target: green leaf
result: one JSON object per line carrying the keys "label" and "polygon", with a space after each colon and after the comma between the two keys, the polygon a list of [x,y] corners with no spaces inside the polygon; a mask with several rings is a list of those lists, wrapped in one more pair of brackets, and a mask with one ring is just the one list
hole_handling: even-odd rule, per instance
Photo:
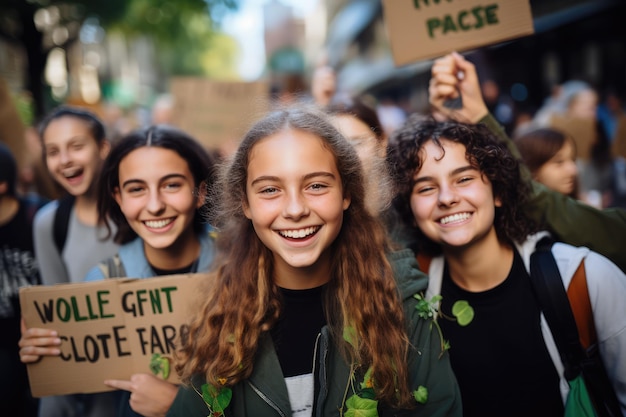
{"label": "green leaf", "polygon": [[354,348],[356,349],[357,347],[356,343],[357,339],[357,335],[356,331],[353,327],[349,326],[346,326],[343,331],[343,339],[348,343]]}
{"label": "green leaf", "polygon": [[426,387],[420,385],[417,390],[414,391],[413,394],[416,401],[421,404],[425,404],[427,402],[428,398],[428,391]]}
{"label": "green leaf", "polygon": [[474,316],[474,309],[470,306],[468,302],[464,300],[459,300],[454,303],[452,310],[452,314],[456,317],[457,321],[460,326],[466,326],[473,320]]}
{"label": "green leaf", "polygon": [[363,381],[361,384],[361,389],[373,388],[373,380],[371,375],[374,369],[370,366],[366,372],[364,376]]}
{"label": "green leaf", "polygon": [[155,376],[162,375],[163,379],[167,379],[170,373],[170,363],[168,358],[161,355],[157,353],[152,355],[150,362],[149,367],[151,371]]}
{"label": "green leaf", "polygon": [[167,380],[168,376],[169,378],[170,370],[170,363],[168,358],[164,357],[161,358],[162,369],[162,373],[163,379]]}
{"label": "green leaf", "polygon": [[202,395],[203,399],[209,408],[213,413],[222,413],[227,408],[231,401],[232,397],[232,390],[228,387],[222,387],[218,389],[212,385],[207,384],[203,384],[201,388],[202,390]]}
{"label": "green leaf", "polygon": [[347,412],[343,415],[346,417],[378,417],[378,411],[377,409],[378,401],[376,400],[362,398],[355,394],[350,397],[346,402]]}
{"label": "green leaf", "polygon": [[162,370],[161,354],[156,353],[152,355],[149,365],[149,367],[151,371],[154,375],[158,375]]}

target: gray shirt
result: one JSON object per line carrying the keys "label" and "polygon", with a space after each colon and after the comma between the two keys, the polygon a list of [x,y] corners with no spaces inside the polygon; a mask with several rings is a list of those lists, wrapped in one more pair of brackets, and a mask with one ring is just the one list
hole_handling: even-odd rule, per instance
{"label": "gray shirt", "polygon": [[58,201],[53,201],[40,209],[35,216],[33,229],[34,237],[35,255],[39,265],[42,283],[46,285],[71,282],[82,282],[90,269],[101,261],[114,255],[118,249],[118,245],[114,243],[111,238],[104,241],[100,238],[105,235],[106,229],[102,227],[96,227],[83,224],[79,220],[73,207],[71,212],[65,244],[61,257],[58,252],[53,237],[53,224],[56,211],[58,207]]}

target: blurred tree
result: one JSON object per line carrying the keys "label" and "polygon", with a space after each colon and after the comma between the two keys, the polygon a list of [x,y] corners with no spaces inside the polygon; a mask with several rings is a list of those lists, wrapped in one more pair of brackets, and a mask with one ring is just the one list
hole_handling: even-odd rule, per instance
{"label": "blurred tree", "polygon": [[[79,38],[82,23],[89,17],[97,17],[103,27],[117,29],[128,35],[152,36],[160,50],[164,52],[162,60],[166,71],[170,70],[183,74],[200,74],[202,69],[201,52],[210,44],[214,30],[212,25],[219,21],[226,11],[237,9],[239,0],[119,0],[1,0],[0,5],[0,37],[24,50],[27,58],[25,80],[26,88],[32,95],[36,116],[40,116],[45,112],[44,73],[48,55],[54,47],[65,49]],[[194,53],[198,59],[193,59]]]}
{"label": "blurred tree", "polygon": [[23,48],[27,58],[25,80],[26,88],[32,95],[36,116],[44,114],[44,83],[43,76],[48,55],[53,48],[58,47],[65,49],[78,38],[82,22],[89,15],[97,15],[103,23],[112,22],[123,17],[127,4],[125,0],[22,0],[3,0],[0,4],[0,36],[9,42]]}
{"label": "blurred tree", "polygon": [[[151,36],[159,49],[159,66],[166,74],[177,75],[210,75],[222,77],[232,77],[235,72],[233,59],[236,46],[219,32],[219,25],[225,13],[238,7],[238,0],[187,0],[174,2],[170,0],[132,0],[129,4],[123,20],[119,20],[111,26],[128,36]],[[224,63],[230,62],[231,68],[223,65],[218,74],[215,73],[216,67],[209,68],[204,64],[207,51],[219,56]]]}

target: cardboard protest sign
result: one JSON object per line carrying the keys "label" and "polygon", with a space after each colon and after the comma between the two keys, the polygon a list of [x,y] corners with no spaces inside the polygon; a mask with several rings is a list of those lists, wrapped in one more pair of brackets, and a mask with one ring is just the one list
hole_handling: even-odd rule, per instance
{"label": "cardboard protest sign", "polygon": [[529,0],[384,0],[384,17],[394,59],[396,66],[404,65],[418,60],[434,58],[455,51],[462,51],[532,34],[534,30]]}
{"label": "cardboard protest sign", "polygon": [[549,123],[551,127],[559,130],[571,137],[572,137],[576,145],[577,154],[577,158],[584,160],[589,160],[592,146],[596,139],[596,126],[595,121],[591,119],[575,118],[569,117],[562,115],[552,115]]}
{"label": "cardboard protest sign", "polygon": [[106,379],[129,379],[133,373],[152,373],[173,383],[179,382],[171,363],[175,342],[195,311],[197,297],[200,287],[210,279],[207,274],[190,274],[146,279],[108,279],[96,282],[27,287],[20,289],[20,303],[26,326],[53,329],[57,331],[62,342],[60,356],[45,356],[38,362],[27,366],[32,393],[36,397],[77,393],[89,393],[113,390],[102,383]]}
{"label": "cardboard protest sign", "polygon": [[612,139],[612,155],[615,157],[619,157],[626,158],[626,115],[621,115],[618,120],[615,135]]}
{"label": "cardboard protest sign", "polygon": [[213,149],[240,139],[252,123],[264,115],[269,108],[269,89],[266,82],[222,82],[194,77],[177,77],[170,80],[170,91],[174,98],[174,106],[172,114],[173,124],[189,133],[201,142],[206,148]]}

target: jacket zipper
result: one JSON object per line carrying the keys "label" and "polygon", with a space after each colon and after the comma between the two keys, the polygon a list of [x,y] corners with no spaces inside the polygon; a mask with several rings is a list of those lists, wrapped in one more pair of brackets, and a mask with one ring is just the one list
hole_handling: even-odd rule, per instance
{"label": "jacket zipper", "polygon": [[286,416],[274,402],[272,401],[253,384],[249,381],[247,381],[248,383],[258,396],[277,412],[278,412],[280,416],[285,417],[287,417]]}

